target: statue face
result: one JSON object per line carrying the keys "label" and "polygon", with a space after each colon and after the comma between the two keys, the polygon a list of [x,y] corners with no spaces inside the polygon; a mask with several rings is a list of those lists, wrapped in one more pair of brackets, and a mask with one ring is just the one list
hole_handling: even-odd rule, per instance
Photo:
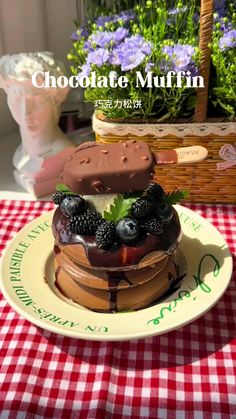
{"label": "statue face", "polygon": [[13,116],[16,121],[24,130],[29,132],[31,135],[35,135],[39,134],[52,125],[55,125],[55,118],[54,114],[53,109],[56,105],[53,104],[51,97],[47,95],[45,91],[43,92],[39,91],[39,89],[28,89],[24,86],[17,85],[19,86],[12,86],[8,91],[8,105]]}

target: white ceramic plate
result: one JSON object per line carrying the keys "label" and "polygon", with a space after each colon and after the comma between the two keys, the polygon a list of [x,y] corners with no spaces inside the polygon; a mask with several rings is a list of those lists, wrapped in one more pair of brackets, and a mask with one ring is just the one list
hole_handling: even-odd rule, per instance
{"label": "white ceramic plate", "polygon": [[219,232],[206,220],[187,208],[177,205],[176,208],[179,214],[183,233],[183,237],[179,246],[179,256],[182,270],[181,274],[186,274],[178,290],[160,302],[146,309],[131,312],[111,314],[96,313],[81,307],[60,295],[54,285],[53,260],[52,252],[54,241],[51,231],[51,223],[53,211],[43,215],[27,225],[12,239],[2,258],[0,287],[7,301],[18,313],[36,325],[53,332],[77,338],[109,341],[142,338],[165,333],[189,323],[209,310],[219,299],[225,291],[229,283],[232,272],[232,258],[226,242]]}

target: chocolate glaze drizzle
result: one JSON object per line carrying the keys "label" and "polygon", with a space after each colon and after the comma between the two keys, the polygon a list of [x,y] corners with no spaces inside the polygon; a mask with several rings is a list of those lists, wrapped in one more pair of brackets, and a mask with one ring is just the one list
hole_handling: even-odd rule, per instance
{"label": "chocolate glaze drizzle", "polygon": [[107,272],[108,276],[109,299],[110,306],[109,311],[110,312],[116,312],[118,311],[117,306],[117,301],[118,287],[119,283],[123,280],[127,282],[128,284],[132,286],[133,285],[131,281],[125,276],[125,272],[119,271],[116,271],[112,272]]}
{"label": "chocolate glaze drizzle", "polygon": [[122,280],[126,282],[130,285],[132,286],[133,285],[131,281],[126,277],[125,272],[119,271],[114,271],[112,272],[107,272],[108,278],[108,282],[109,290],[112,290],[117,288],[119,284]]}

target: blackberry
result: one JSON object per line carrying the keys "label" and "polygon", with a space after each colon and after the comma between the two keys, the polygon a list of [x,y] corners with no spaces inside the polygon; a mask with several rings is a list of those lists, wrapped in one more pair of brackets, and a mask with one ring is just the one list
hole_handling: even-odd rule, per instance
{"label": "blackberry", "polygon": [[149,197],[142,197],[132,204],[131,209],[132,216],[138,219],[141,218],[150,217],[153,213],[155,209],[155,204],[152,199],[149,199]]}
{"label": "blackberry", "polygon": [[164,204],[166,203],[161,203],[156,206],[156,215],[160,222],[164,224],[168,224],[171,220],[173,216],[173,210],[171,206],[172,205]]}
{"label": "blackberry", "polygon": [[142,225],[146,231],[147,232],[154,235],[158,235],[162,233],[163,231],[163,226],[157,218],[151,218],[146,220],[145,220]]}
{"label": "blackberry", "polygon": [[103,221],[98,227],[96,231],[96,237],[95,235],[96,241],[96,245],[97,243],[98,248],[105,249],[109,249],[107,248],[111,247],[115,240],[116,234],[115,226],[114,222],[110,221]]}
{"label": "blackberry", "polygon": [[58,191],[57,191],[52,195],[52,199],[53,201],[56,205],[60,205],[63,200],[68,196],[66,193]]}
{"label": "blackberry", "polygon": [[145,190],[147,194],[152,196],[155,197],[156,200],[161,201],[162,201],[165,195],[165,193],[163,189],[159,184],[153,182],[148,185],[148,186]]}
{"label": "blackberry", "polygon": [[85,235],[94,235],[98,227],[102,220],[101,216],[96,212],[92,212],[88,210],[82,214],[71,217],[68,223],[68,227],[70,231],[76,234]]}

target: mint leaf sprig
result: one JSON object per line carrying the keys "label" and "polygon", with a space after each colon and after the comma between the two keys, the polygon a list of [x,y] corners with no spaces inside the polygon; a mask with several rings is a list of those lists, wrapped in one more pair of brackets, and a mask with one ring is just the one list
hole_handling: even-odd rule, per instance
{"label": "mint leaf sprig", "polygon": [[56,186],[56,191],[65,193],[66,194],[71,196],[72,195],[77,195],[69,189],[65,184],[59,184],[57,185]]}
{"label": "mint leaf sprig", "polygon": [[183,190],[184,191],[178,190],[174,191],[170,193],[167,193],[164,198],[163,202],[170,205],[173,205],[177,203],[181,200],[187,198],[189,194],[189,191]]}
{"label": "mint leaf sprig", "polygon": [[114,203],[110,205],[110,206],[109,210],[104,211],[103,216],[104,219],[108,221],[112,221],[116,223],[121,219],[127,216],[133,203],[139,198],[137,197],[132,197],[126,198],[122,195],[118,195],[114,200]]}

